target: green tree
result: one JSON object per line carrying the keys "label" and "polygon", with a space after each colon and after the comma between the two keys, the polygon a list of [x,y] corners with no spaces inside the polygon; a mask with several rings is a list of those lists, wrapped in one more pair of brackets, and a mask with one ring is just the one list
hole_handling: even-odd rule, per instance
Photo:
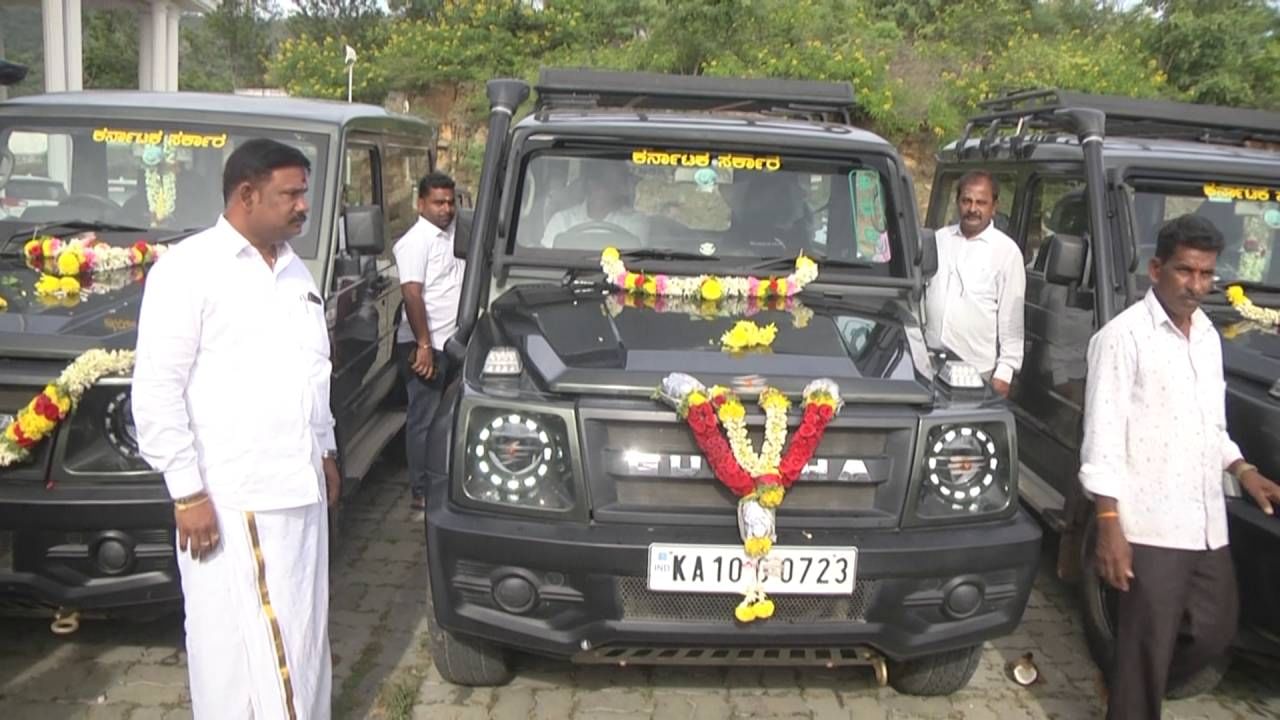
{"label": "green tree", "polygon": [[1145,40],[1171,85],[1188,99],[1195,102],[1280,109],[1280,9],[1265,0],[1148,0],[1147,7],[1154,15],[1145,18]]}
{"label": "green tree", "polygon": [[83,85],[85,89],[121,89],[138,87],[139,51],[138,22],[136,13],[125,9],[111,10],[94,9],[83,11],[82,27],[83,47]]}
{"label": "green tree", "polygon": [[316,39],[331,37],[339,39],[354,46],[371,46],[379,40],[382,34],[382,26],[385,16],[376,0],[293,0],[297,12],[287,20],[291,31],[294,35],[306,35]]}
{"label": "green tree", "polygon": [[273,3],[262,0],[223,0],[216,9],[204,15],[184,17],[182,28],[183,58],[180,68],[180,88],[186,90],[229,91],[240,88],[261,86],[265,82],[267,60],[272,50],[271,26],[279,17]]}

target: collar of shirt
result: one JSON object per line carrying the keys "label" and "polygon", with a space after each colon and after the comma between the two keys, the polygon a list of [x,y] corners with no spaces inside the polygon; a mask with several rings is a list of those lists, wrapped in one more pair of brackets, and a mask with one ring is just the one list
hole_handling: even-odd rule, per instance
{"label": "collar of shirt", "polygon": [[457,222],[456,216],[447,227],[441,228],[420,215],[415,224],[417,231],[426,233],[430,238],[451,239]]}
{"label": "collar of shirt", "polygon": [[[1147,292],[1143,299],[1143,303],[1151,317],[1153,327],[1166,326],[1181,336],[1181,331],[1167,313],[1157,297],[1152,287]],[[1201,309],[1197,307],[1191,318],[1191,331],[1189,340],[1194,341],[1200,339],[1206,331],[1212,328],[1212,322]]]}
{"label": "collar of shirt", "polygon": [[[220,215],[214,227],[224,236],[229,249],[234,257],[251,256],[257,259],[261,259],[260,254],[248,239],[227,220],[224,215]],[[277,257],[274,266],[269,266],[273,273],[277,275],[292,262],[295,256],[291,246],[287,241],[276,245]]]}
{"label": "collar of shirt", "polygon": [[979,240],[985,243],[990,243],[989,233],[995,227],[993,222],[989,222],[979,234],[971,238],[966,237],[963,233],[959,224],[952,225],[945,228],[955,239],[962,240]]}

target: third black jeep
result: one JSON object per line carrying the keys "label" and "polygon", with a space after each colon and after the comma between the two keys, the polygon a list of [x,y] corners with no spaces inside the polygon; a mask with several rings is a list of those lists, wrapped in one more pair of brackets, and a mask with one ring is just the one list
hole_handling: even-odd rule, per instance
{"label": "third black jeep", "polygon": [[[1280,337],[1276,329],[1247,321],[1226,301],[1225,287],[1241,285],[1257,305],[1276,307],[1280,298],[1280,136],[1280,114],[1265,112],[1044,90],[1011,94],[984,104],[960,138],[941,151],[928,217],[929,228],[952,223],[956,182],[966,170],[986,168],[1000,181],[1002,211],[996,221],[1023,248],[1027,275],[1025,362],[1011,393],[1020,443],[1021,491],[1024,503],[1060,534],[1059,575],[1082,580],[1087,635],[1096,660],[1105,666],[1111,654],[1115,596],[1092,569],[1092,514],[1078,482],[1088,339],[1124,307],[1141,299],[1150,285],[1146,267],[1154,253],[1157,228],[1166,220],[1191,211],[1210,220],[1226,235],[1227,245],[1218,262],[1219,288],[1203,305],[1223,336],[1229,431],[1248,459],[1274,480],[1280,472]],[[1238,647],[1280,656],[1280,580],[1275,560],[1280,549],[1280,520],[1265,515],[1228,482],[1230,539],[1243,601]],[[1212,688],[1221,674],[1221,667],[1169,692],[1183,696]]]}

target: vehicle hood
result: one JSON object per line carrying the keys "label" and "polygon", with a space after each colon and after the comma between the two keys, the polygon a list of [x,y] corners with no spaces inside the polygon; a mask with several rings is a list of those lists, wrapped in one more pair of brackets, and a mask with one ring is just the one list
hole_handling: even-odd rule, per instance
{"label": "vehicle hood", "polygon": [[[843,300],[837,304],[818,304],[802,296],[764,309],[743,300],[724,300],[708,307],[694,300],[656,298],[565,286],[531,285],[512,288],[491,305],[491,316],[504,340],[518,348],[534,381],[550,392],[650,396],[663,378],[673,372],[690,373],[706,384],[723,384],[748,392],[768,384],[790,394],[799,394],[810,381],[819,378],[835,379],[847,401],[926,404],[932,399],[929,381],[918,376],[912,359],[923,353],[923,339],[903,300],[891,297]],[[740,352],[722,351],[721,336],[742,319],[777,327],[776,338],[768,349]]]}
{"label": "vehicle hood", "polygon": [[41,273],[28,267],[19,258],[2,258],[0,262],[0,295],[7,305],[0,313],[0,357],[74,357],[91,348],[132,348],[135,344],[137,319],[146,271],[139,267],[82,277],[83,290],[79,297],[66,298],[38,297],[34,288]]}
{"label": "vehicle hood", "polygon": [[1269,387],[1280,381],[1280,333],[1275,329],[1264,329],[1252,323],[1242,322],[1234,310],[1210,313],[1223,339],[1223,355],[1225,372],[1257,382]]}

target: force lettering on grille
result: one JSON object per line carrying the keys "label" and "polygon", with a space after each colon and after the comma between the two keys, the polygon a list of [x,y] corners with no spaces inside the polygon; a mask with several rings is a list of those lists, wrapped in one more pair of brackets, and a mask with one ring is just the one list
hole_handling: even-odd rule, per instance
{"label": "force lettering on grille", "polygon": [[[606,470],[615,476],[640,477],[714,478],[714,475],[700,454],[646,452],[634,450],[605,450]],[[857,484],[872,484],[884,481],[888,475],[888,461],[877,459],[833,458],[813,458],[805,467],[800,476],[800,480]]]}

